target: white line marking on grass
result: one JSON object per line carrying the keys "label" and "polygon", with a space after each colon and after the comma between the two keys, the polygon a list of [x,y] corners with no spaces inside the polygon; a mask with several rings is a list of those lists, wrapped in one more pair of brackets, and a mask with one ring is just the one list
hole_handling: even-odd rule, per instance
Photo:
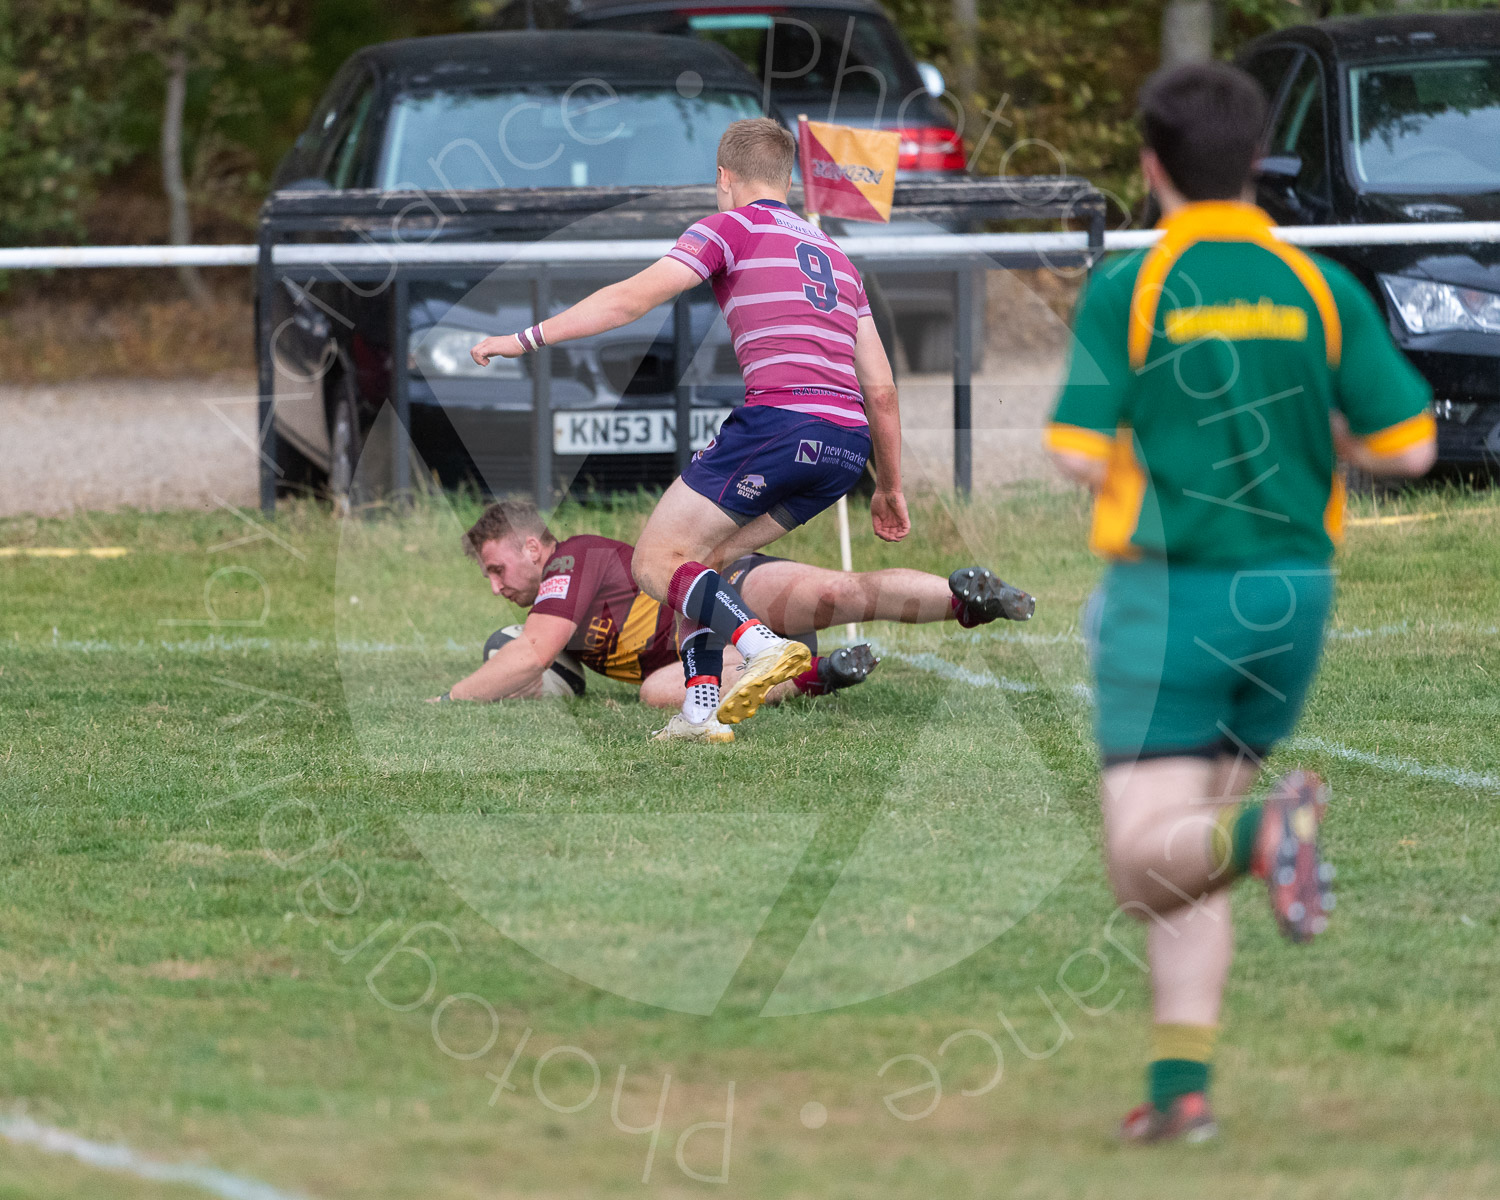
{"label": "white line marking on grass", "polygon": [[214,1167],[187,1163],[171,1163],[144,1157],[122,1144],[111,1145],[90,1140],[64,1130],[41,1124],[24,1115],[0,1116],[0,1135],[15,1144],[32,1146],[47,1153],[69,1156],[89,1166],[128,1173],[148,1181],[194,1185],[226,1200],[302,1200],[297,1194],[285,1192],[255,1180],[238,1176]]}
{"label": "white line marking on grass", "polygon": [[1500,791],[1500,776],[1492,775],[1444,765],[1430,766],[1404,756],[1381,755],[1359,750],[1315,736],[1293,738],[1288,744],[1291,749],[1316,751],[1392,773],[1439,781],[1474,790],[1489,791]]}
{"label": "white line marking on grass", "polygon": [[963,683],[973,687],[992,688],[1020,694],[1028,694],[1037,690],[1035,685],[996,676],[987,671],[977,672],[945,660],[930,652],[911,654],[886,649],[876,643],[870,643],[879,658],[893,659],[948,680]]}
{"label": "white line marking on grass", "polygon": [[[43,643],[0,642],[0,648],[43,649],[89,654],[161,652],[189,655],[259,651],[324,653],[335,650],[342,655],[431,654],[435,652],[479,654],[480,643],[464,643],[450,637],[440,642],[416,643],[365,641],[341,641],[334,643],[318,638],[295,639],[211,634],[202,639],[114,641],[107,639],[56,639]],[[1407,637],[1429,633],[1455,633],[1486,637],[1500,636],[1500,626],[1484,626],[1452,622],[1402,622],[1374,627],[1331,628],[1326,635],[1329,641],[1364,640],[1375,638]],[[1075,633],[1037,634],[953,630],[944,635],[950,643],[1046,645],[1083,644],[1083,639]],[[900,652],[886,649],[891,658]]]}
{"label": "white line marking on grass", "polygon": [[1438,633],[1454,633],[1484,636],[1494,636],[1500,632],[1500,626],[1481,626],[1456,622],[1425,622],[1415,628],[1409,620],[1373,628],[1355,627],[1328,630],[1326,634],[1327,641],[1393,637],[1404,637],[1425,632]]}
{"label": "white line marking on grass", "polygon": [[[995,675],[987,671],[974,671],[948,661],[931,652],[908,654],[888,648],[875,640],[868,643],[879,658],[895,660],[942,678],[976,687],[997,689],[1019,694],[1030,694],[1040,690],[1038,685]],[[1069,692],[1087,701],[1092,701],[1092,690],[1087,684],[1073,684],[1066,687]]]}
{"label": "white line marking on grass", "polygon": [[[1442,782],[1473,790],[1500,792],[1500,776],[1444,765],[1429,766],[1408,757],[1376,754],[1360,750],[1316,736],[1304,736],[1291,739],[1286,745],[1291,749],[1324,753],[1386,772]],[[908,655],[884,649],[872,642],[872,647],[880,658],[890,658],[949,680],[977,687],[994,688],[1021,693],[1029,693],[1038,690],[1036,685],[1006,679],[987,672],[976,672],[944,660],[931,653]],[[1093,690],[1088,684],[1076,683],[1068,686],[1068,691],[1091,705],[1093,701]]]}

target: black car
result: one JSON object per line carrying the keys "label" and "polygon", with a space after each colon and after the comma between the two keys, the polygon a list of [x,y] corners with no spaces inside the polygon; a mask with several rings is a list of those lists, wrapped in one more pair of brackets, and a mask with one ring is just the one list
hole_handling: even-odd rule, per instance
{"label": "black car", "polygon": [[[1262,84],[1272,104],[1267,150],[1257,181],[1258,202],[1281,224],[1372,224],[1500,219],[1500,13],[1457,13],[1335,20],[1289,28],[1249,43],[1238,62]],[[1328,247],[1321,252],[1350,268],[1382,305],[1395,339],[1435,389],[1440,463],[1471,465],[1500,463],[1500,247],[1494,243]]]}
{"label": "black car", "polygon": [[712,5],[675,3],[671,0],[512,0],[496,15],[497,28],[637,31],[690,37],[722,46],[735,54],[762,84],[762,103],[791,128],[799,115],[846,125],[903,130],[899,178],[931,178],[965,170],[965,149],[950,113],[940,101],[947,88],[940,72],[930,64],[916,62],[890,19],[875,0],[722,0]]}
{"label": "black car", "polygon": [[[380,200],[397,193],[466,196],[479,189],[537,189],[530,238],[555,234],[570,239],[673,236],[694,218],[677,213],[650,224],[639,210],[630,221],[605,211],[579,220],[556,197],[604,186],[712,185],[718,140],[731,121],[762,114],[757,84],[730,52],[713,45],[645,34],[517,32],[421,38],[373,46],[356,53],[339,71],[305,130],[278,169],[266,215],[307,192],[327,197],[321,227],[372,239],[392,223]],[[414,277],[410,285],[408,362],[391,362],[392,288],[355,282],[282,280],[271,307],[278,439],[288,466],[309,464],[343,494],[398,370],[406,370],[415,450],[446,484],[471,480],[494,492],[531,486],[531,360],[498,360],[477,368],[467,350],[483,336],[531,324],[531,282],[512,273],[479,283]],[[671,309],[665,306],[628,326],[553,350],[551,392],[559,484],[662,483],[673,476],[671,413],[677,380]],[[694,290],[690,303],[694,437],[703,445],[744,391],[732,347],[708,288]],[[559,277],[552,286],[551,311],[558,311],[630,269],[601,267],[597,274]],[[377,480],[389,453],[367,454],[365,470]]]}
{"label": "black car", "polygon": [[[946,84],[936,66],[917,62],[882,7],[871,0],[719,0],[711,5],[681,3],[676,0],[511,0],[495,18],[499,28],[639,31],[693,38],[730,49],[762,84],[762,103],[791,129],[799,116],[846,125],[901,130],[898,180],[960,178],[966,174],[966,147],[953,119],[959,108],[945,106]],[[908,273],[885,281],[882,291],[911,367],[919,371],[946,370],[951,360],[951,287],[946,276]],[[830,221],[829,232],[855,246],[860,235],[901,233],[903,228]],[[934,228],[908,224],[907,233],[931,233]]]}

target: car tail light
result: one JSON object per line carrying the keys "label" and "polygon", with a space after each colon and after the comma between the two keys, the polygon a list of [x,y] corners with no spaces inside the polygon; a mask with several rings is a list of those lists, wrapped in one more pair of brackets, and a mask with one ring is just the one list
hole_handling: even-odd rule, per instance
{"label": "car tail light", "polygon": [[953,130],[941,125],[900,130],[900,148],[898,166],[901,170],[934,171],[964,170],[966,166],[966,150],[961,136]]}

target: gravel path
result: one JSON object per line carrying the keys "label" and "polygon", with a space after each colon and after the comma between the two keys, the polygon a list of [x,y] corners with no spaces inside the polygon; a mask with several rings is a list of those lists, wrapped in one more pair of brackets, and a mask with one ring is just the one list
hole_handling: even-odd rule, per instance
{"label": "gravel path", "polygon": [[[0,475],[0,515],[63,515],[75,510],[213,508],[224,502],[252,508],[258,501],[255,442],[256,395],[253,378],[237,375],[195,381],[95,380],[44,387],[0,387],[0,423],[4,460]],[[986,370],[974,383],[974,485],[977,492],[1050,473],[1040,445],[1040,431],[1061,369],[1058,357],[1034,351],[1010,356],[991,347]],[[913,492],[948,489],[952,480],[952,387],[947,375],[906,376],[901,383],[907,489]]]}
{"label": "gravel path", "polygon": [[0,387],[0,423],[3,464],[0,468],[0,514],[64,515],[74,510],[214,508],[221,502],[253,507],[258,499],[255,444],[256,390],[253,377],[236,375],[200,380],[88,380],[56,386]]}
{"label": "gravel path", "polygon": [[[984,375],[976,376],[973,385],[973,488],[977,494],[1028,479],[1057,477],[1042,448],[1041,435],[1064,367],[1059,356],[1033,353],[1006,355],[990,350]],[[906,491],[950,490],[953,479],[953,429],[952,384],[950,376],[909,376],[900,380],[903,433],[903,469]]]}

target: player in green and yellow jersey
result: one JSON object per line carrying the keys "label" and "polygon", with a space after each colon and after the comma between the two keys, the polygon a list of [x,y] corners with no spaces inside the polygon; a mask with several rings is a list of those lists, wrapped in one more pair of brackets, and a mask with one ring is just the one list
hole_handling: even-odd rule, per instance
{"label": "player in green and yellow jersey", "polygon": [[1226,65],[1179,67],[1156,76],[1141,95],[1142,171],[1164,214],[1161,240],[1148,250],[1105,259],[1092,274],[1078,312],[1073,356],[1046,441],[1061,470],[1097,493],[1091,545],[1111,562],[1090,610],[1107,859],[1121,906],[1146,921],[1156,1024],[1147,1102],[1127,1116],[1122,1133],[1131,1140],[1202,1139],[1216,1132],[1207,1097],[1209,1067],[1232,949],[1228,885],[1247,873],[1265,879],[1279,926],[1293,941],[1305,941],[1325,927],[1332,898],[1317,842],[1327,791],[1315,775],[1299,771],[1277,782],[1263,804],[1243,801],[1265,755],[1292,731],[1316,671],[1333,594],[1332,556],[1342,522],[1343,490],[1337,460],[1384,475],[1421,476],[1434,460],[1430,389],[1392,343],[1373,300],[1344,269],[1277,240],[1271,220],[1249,201],[1249,182],[1265,119],[1265,100],[1250,77]]}

